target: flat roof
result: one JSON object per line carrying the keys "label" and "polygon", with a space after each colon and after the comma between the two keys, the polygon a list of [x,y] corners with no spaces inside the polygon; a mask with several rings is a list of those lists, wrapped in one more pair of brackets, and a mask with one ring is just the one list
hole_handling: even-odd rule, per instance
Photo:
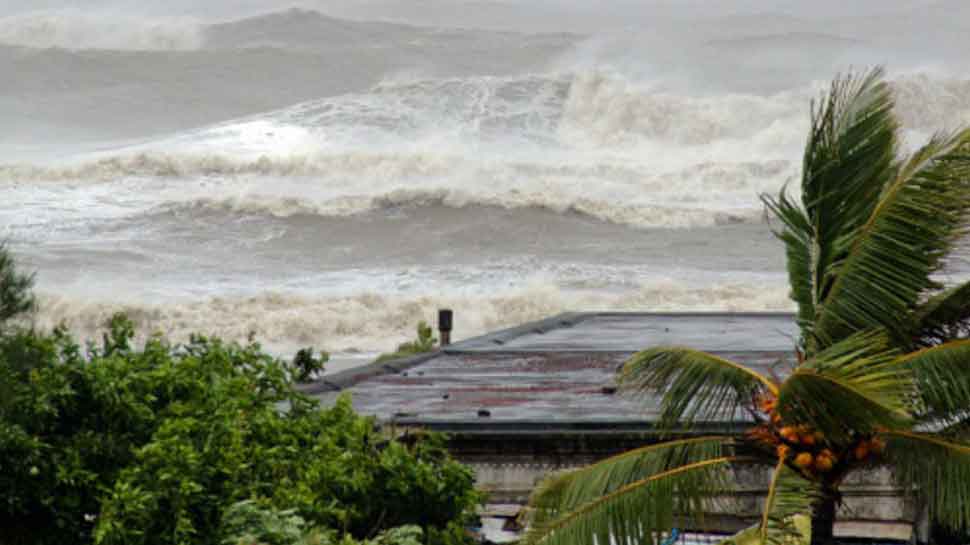
{"label": "flat roof", "polygon": [[[408,359],[370,365],[329,376],[302,389],[325,400],[350,391],[356,410],[385,422],[409,426],[423,426],[444,431],[523,433],[545,432],[650,431],[657,418],[657,399],[633,399],[615,389],[616,372],[633,353],[644,348],[665,345],[681,345],[714,352],[768,374],[785,374],[792,361],[797,329],[792,314],[772,313],[569,313],[459,342],[435,352]],[[744,423],[745,415],[726,414],[709,425],[720,428]],[[456,313],[456,324],[460,326],[460,314]]]}

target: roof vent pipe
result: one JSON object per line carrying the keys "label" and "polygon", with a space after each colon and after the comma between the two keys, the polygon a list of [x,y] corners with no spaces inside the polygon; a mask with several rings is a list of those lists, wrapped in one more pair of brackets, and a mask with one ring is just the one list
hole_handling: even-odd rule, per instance
{"label": "roof vent pipe", "polygon": [[440,343],[443,348],[451,344],[451,333],[453,326],[453,311],[449,309],[439,309],[438,314],[438,327],[440,335]]}

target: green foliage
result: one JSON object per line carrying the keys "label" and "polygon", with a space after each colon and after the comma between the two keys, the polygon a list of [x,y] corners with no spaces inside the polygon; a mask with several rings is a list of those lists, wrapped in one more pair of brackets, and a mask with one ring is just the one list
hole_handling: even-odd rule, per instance
{"label": "green foliage", "polygon": [[[726,449],[733,441],[727,437],[706,437],[708,438],[676,440],[635,449],[580,469],[551,477],[541,484],[534,492],[530,501],[535,510],[533,518],[533,531],[529,538],[535,542],[544,541],[550,538],[544,530],[555,528],[560,522],[568,519],[573,511],[615,494],[623,495],[622,491],[664,473],[697,463],[723,459]],[[661,531],[671,528],[672,520],[660,519],[660,525],[649,528],[639,528],[638,532]],[[611,520],[590,521],[591,530],[596,524],[602,525],[597,531],[616,531]],[[717,478],[708,483],[712,488],[725,487],[723,471],[714,471]],[[639,533],[621,537],[635,541]],[[720,468],[726,470],[726,466],[722,464]]]}
{"label": "green foliage", "polygon": [[299,383],[305,383],[311,381],[315,375],[323,371],[325,364],[329,359],[329,354],[322,351],[319,357],[314,357],[312,348],[303,348],[298,351],[293,359],[292,366],[296,374],[294,379]]}
{"label": "green foliage", "polygon": [[933,520],[945,527],[967,532],[970,528],[967,523],[970,517],[970,445],[956,437],[949,437],[932,434],[908,432],[890,433],[888,452],[894,466],[894,473],[898,482],[904,486],[910,487],[919,494],[919,505],[927,507]]}
{"label": "green foliage", "polygon": [[4,243],[0,241],[0,332],[4,331],[4,324],[13,318],[28,312],[34,308],[35,302],[31,289],[33,282],[33,276],[24,274],[18,270],[14,261]]}
{"label": "green foliage", "polygon": [[283,511],[260,506],[256,500],[245,500],[229,507],[224,513],[221,525],[222,545],[247,545],[251,544],[274,545],[295,545],[309,542],[307,523],[292,510]]}
{"label": "green foliage", "polygon": [[827,348],[797,368],[781,386],[778,400],[782,417],[789,422],[798,422],[821,432],[831,440],[838,442],[850,442],[853,434],[870,434],[879,428],[911,425],[912,401],[910,394],[915,387],[911,374],[900,361],[898,351],[893,348],[884,334],[856,334]]}
{"label": "green foliage", "polygon": [[131,321],[117,315],[101,344],[82,349],[61,331],[49,336],[22,332],[0,338],[0,518],[1,545],[81,543],[137,545],[220,544],[220,529],[229,506],[255,498],[279,512],[276,539],[299,520],[314,528],[330,529],[336,542],[345,534],[358,540],[396,526],[416,525],[424,529],[427,542],[446,544],[455,527],[465,522],[478,500],[471,471],[448,458],[442,437],[430,435],[406,444],[383,437],[372,419],[355,415],[348,398],[341,398],[326,410],[293,389],[293,367],[264,353],[258,344],[239,345],[197,335],[180,347],[155,337],[135,348]]}
{"label": "green foliage", "polygon": [[247,500],[230,506],[223,518],[221,530],[223,536],[222,545],[422,545],[424,541],[424,533],[420,526],[411,525],[392,528],[381,532],[373,539],[357,540],[346,534],[342,536],[332,529],[327,528],[311,527],[291,510],[283,511],[260,505],[257,501]]}
{"label": "green foliage", "polygon": [[697,420],[740,417],[739,410],[756,395],[767,390],[773,390],[775,386],[760,375],[743,366],[713,355],[685,348],[666,347],[646,350],[634,355],[625,365],[619,381],[627,391],[661,395],[661,420],[664,426],[688,425]]}
{"label": "green foliage", "polygon": [[435,347],[437,340],[433,335],[432,327],[422,320],[417,327],[417,338],[413,341],[400,344],[395,352],[380,355],[376,361],[381,362],[395,359],[408,357],[432,351]]}
{"label": "green foliage", "polygon": [[[687,463],[657,473],[649,474],[588,501],[566,512],[543,508],[538,509],[524,541],[528,544],[558,545],[601,542],[624,545],[657,544],[661,542],[661,534],[672,529],[675,519],[692,526],[698,524],[704,512],[708,511],[716,494],[725,490],[725,481],[734,458],[725,456]],[[588,479],[597,479],[593,474]],[[551,487],[559,486],[552,482]]]}
{"label": "green foliage", "polygon": [[764,545],[788,545],[800,543],[803,536],[801,530],[796,524],[797,517],[811,512],[813,503],[822,495],[817,483],[806,479],[786,465],[783,460],[779,462],[773,471],[761,521],[758,526],[758,541]]}

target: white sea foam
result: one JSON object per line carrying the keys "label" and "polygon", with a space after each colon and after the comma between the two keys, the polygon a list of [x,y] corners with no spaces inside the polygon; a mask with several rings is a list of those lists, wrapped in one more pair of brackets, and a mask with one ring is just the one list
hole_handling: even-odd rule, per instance
{"label": "white sea foam", "polygon": [[36,319],[38,326],[48,328],[62,322],[82,338],[95,338],[113,312],[124,311],[134,320],[142,334],[161,332],[182,341],[193,332],[215,334],[228,339],[243,340],[252,332],[256,338],[277,350],[290,351],[297,347],[310,345],[341,352],[388,350],[411,336],[418,320],[432,320],[436,309],[447,306],[456,310],[456,334],[460,339],[566,311],[598,309],[652,311],[685,310],[775,311],[791,309],[786,287],[737,282],[692,286],[669,279],[658,279],[645,284],[638,290],[626,293],[567,292],[550,286],[539,286],[489,295],[436,294],[412,296],[374,293],[331,297],[315,297],[268,292],[254,297],[236,298],[217,297],[193,302],[177,302],[161,304],[113,303],[86,300],[60,295],[43,295]]}
{"label": "white sea foam", "polygon": [[0,43],[36,48],[61,48],[74,50],[93,49],[182,51],[199,49],[204,41],[203,27],[192,19],[175,17],[144,17],[113,15],[64,10],[66,11],[32,12],[0,18]]}
{"label": "white sea foam", "polygon": [[[366,92],[313,101],[286,109],[183,134],[131,148],[109,151],[60,165],[1,165],[0,183],[17,185],[25,200],[38,204],[23,187],[49,185],[40,182],[70,182],[59,202],[86,202],[85,185],[103,186],[89,191],[132,196],[122,214],[142,213],[158,207],[202,207],[279,216],[306,214],[344,216],[382,208],[433,203],[456,207],[479,205],[577,212],[615,223],[637,226],[700,226],[759,218],[758,194],[772,193],[799,175],[797,162],[808,121],[807,103],[815,87],[767,96],[737,94],[697,97],[658,92],[610,72],[384,82]],[[918,73],[901,76],[894,81],[906,127],[917,137],[939,125],[970,118],[970,81]],[[13,215],[44,216],[12,195],[7,203]]]}

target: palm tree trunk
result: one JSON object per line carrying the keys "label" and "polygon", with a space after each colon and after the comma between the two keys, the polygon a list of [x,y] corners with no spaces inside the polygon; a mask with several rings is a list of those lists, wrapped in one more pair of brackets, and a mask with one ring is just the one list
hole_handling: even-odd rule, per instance
{"label": "palm tree trunk", "polygon": [[826,487],[821,498],[814,506],[811,524],[811,545],[831,545],[833,542],[833,533],[836,514],[837,500],[837,494],[832,490]]}

